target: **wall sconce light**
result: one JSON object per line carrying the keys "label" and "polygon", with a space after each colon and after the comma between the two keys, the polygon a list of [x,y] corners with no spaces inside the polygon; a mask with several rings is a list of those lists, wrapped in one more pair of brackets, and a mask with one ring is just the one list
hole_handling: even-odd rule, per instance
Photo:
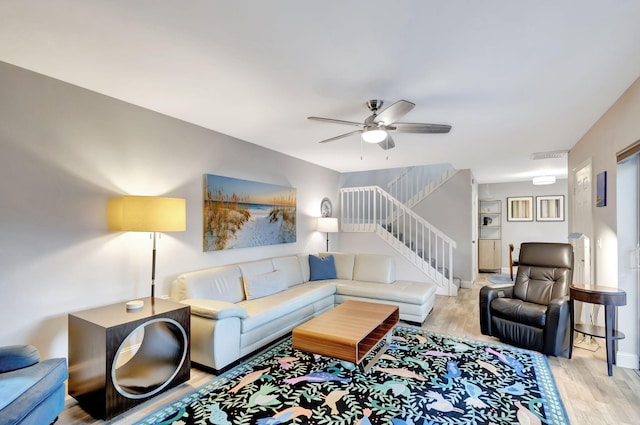
{"label": "wall sconce light", "polygon": [[322,232],[327,232],[326,245],[326,251],[329,252],[329,233],[334,233],[339,231],[338,226],[338,219],[331,217],[319,217],[317,221],[317,231]]}
{"label": "wall sconce light", "polygon": [[123,196],[109,200],[107,208],[107,218],[109,229],[118,231],[151,232],[153,240],[152,256],[151,299],[153,305],[155,294],[156,237],[156,232],[174,232],[186,230],[186,200],[179,198],[158,197],[150,196]]}

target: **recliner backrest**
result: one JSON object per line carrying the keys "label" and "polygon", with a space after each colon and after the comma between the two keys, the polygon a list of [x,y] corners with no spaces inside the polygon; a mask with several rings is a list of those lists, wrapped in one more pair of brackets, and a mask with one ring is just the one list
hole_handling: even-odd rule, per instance
{"label": "recliner backrest", "polygon": [[520,249],[519,264],[514,286],[513,297],[529,302],[546,305],[552,300],[569,294],[569,287],[572,281],[573,263],[573,250],[571,244],[561,243],[522,243]]}

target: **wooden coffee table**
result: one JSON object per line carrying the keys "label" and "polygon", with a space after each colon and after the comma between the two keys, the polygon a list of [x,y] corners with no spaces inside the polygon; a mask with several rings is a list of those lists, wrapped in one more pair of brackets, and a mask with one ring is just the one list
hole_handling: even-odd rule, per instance
{"label": "wooden coffee table", "polygon": [[345,360],[359,365],[370,351],[383,339],[387,337],[387,343],[382,348],[366,366],[363,370],[368,371],[372,366],[387,349],[393,328],[399,322],[399,311],[398,306],[394,305],[371,303],[349,300],[293,329],[292,336],[293,348],[300,350]]}

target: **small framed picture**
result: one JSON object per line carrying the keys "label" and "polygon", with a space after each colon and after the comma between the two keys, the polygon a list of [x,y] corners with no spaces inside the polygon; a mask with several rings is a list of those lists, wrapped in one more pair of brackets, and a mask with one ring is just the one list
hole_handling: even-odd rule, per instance
{"label": "small framed picture", "polygon": [[556,195],[554,196],[540,196],[536,197],[537,204],[536,207],[536,221],[564,221],[564,195]]}
{"label": "small framed picture", "polygon": [[533,221],[533,196],[527,197],[507,197],[507,221]]}
{"label": "small framed picture", "polygon": [[596,207],[603,207],[607,205],[607,170],[597,174],[596,183]]}

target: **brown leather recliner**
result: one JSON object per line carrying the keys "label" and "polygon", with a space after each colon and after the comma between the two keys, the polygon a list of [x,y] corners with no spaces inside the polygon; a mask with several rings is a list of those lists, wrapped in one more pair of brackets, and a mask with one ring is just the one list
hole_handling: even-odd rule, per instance
{"label": "brown leather recliner", "polygon": [[572,245],[561,243],[521,243],[519,264],[514,285],[493,285],[480,288],[480,322],[482,334],[497,337],[502,341],[513,345],[538,351],[548,355],[569,357],[570,333],[569,289],[572,279],[574,257]]}

